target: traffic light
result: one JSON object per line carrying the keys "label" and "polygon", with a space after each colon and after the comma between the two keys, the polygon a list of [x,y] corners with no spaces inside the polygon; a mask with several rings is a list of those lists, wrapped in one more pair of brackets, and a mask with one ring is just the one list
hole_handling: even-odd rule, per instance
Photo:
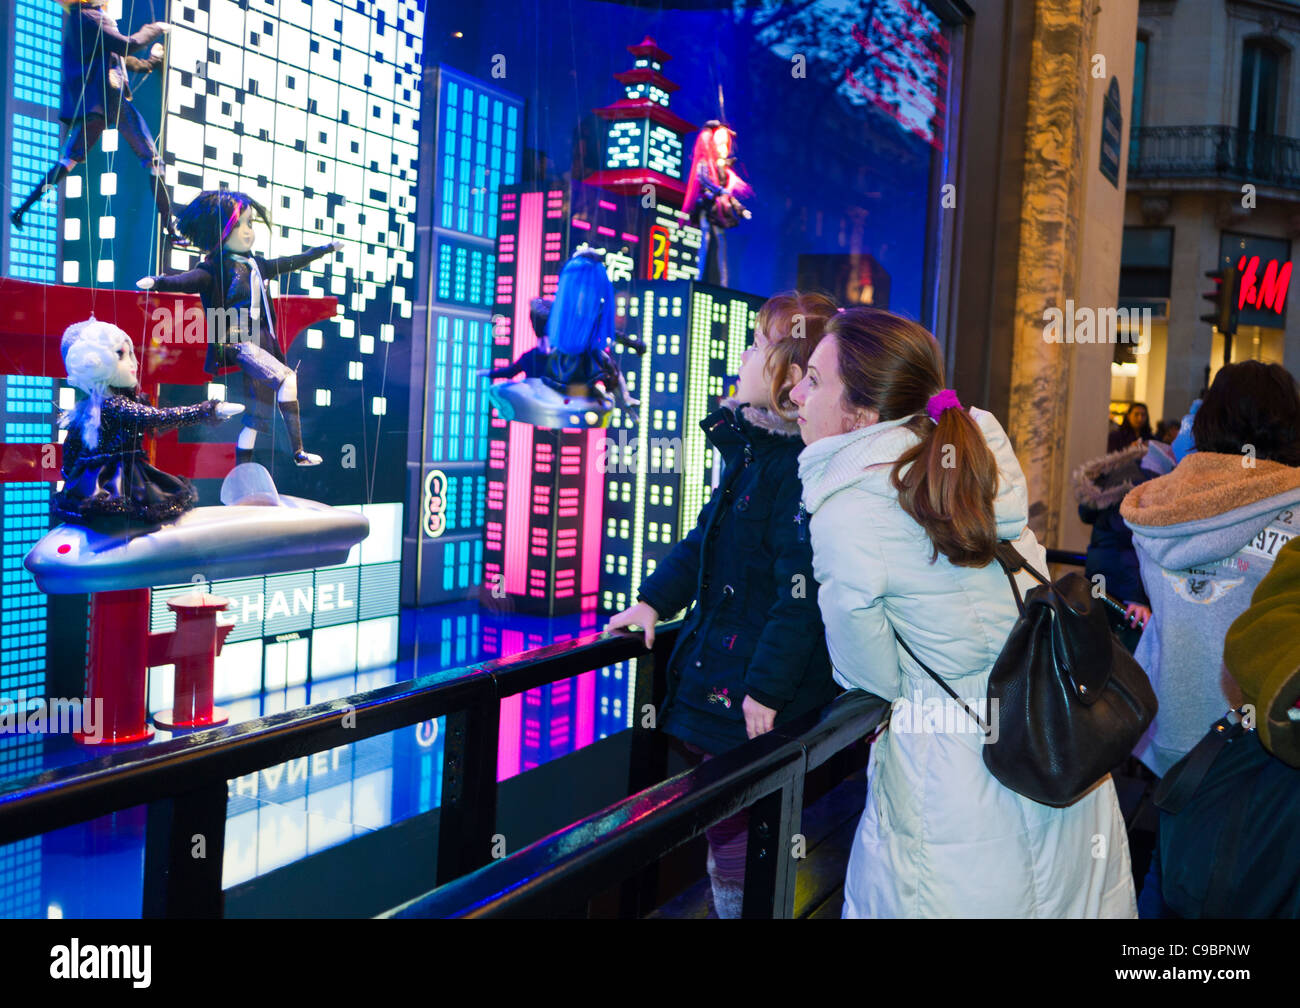
{"label": "traffic light", "polygon": [[1202,296],[1214,305],[1214,311],[1200,316],[1201,320],[1211,323],[1225,336],[1230,336],[1236,333],[1238,317],[1238,303],[1239,273],[1235,266],[1227,266],[1219,270],[1207,271],[1205,275],[1215,281],[1215,290]]}

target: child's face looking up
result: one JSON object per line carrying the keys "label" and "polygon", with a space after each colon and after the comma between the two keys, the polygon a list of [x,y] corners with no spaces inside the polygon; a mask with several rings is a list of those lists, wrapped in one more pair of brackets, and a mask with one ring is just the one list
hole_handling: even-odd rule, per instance
{"label": "child's face looking up", "polygon": [[754,341],[742,354],[740,371],[738,377],[735,398],[741,402],[746,402],[758,408],[771,408],[770,377],[766,367],[768,350],[770,345],[765,333],[756,327]]}
{"label": "child's face looking up", "polygon": [[224,244],[226,249],[237,254],[246,254],[252,249],[255,237],[253,227],[253,211],[252,207],[245,207],[236,224]]}

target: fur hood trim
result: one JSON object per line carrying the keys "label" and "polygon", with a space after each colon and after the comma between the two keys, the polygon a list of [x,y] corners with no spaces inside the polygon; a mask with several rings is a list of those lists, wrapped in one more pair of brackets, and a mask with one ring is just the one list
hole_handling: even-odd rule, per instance
{"label": "fur hood trim", "polygon": [[1142,481],[1140,463],[1147,453],[1147,444],[1142,441],[1137,441],[1127,447],[1086,462],[1073,473],[1072,482],[1077,502],[1092,509],[1101,511],[1118,504],[1137,483]]}
{"label": "fur hood trim", "polygon": [[[739,415],[755,426],[776,435],[796,438],[801,436],[797,421],[786,419],[770,408],[752,406],[745,404]],[[720,405],[736,411],[743,405],[733,397],[728,397],[721,400]]]}

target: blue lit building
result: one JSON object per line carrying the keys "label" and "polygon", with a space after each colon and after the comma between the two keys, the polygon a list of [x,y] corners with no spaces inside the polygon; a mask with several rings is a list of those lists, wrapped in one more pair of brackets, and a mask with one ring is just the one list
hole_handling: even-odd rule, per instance
{"label": "blue lit building", "polygon": [[404,535],[404,603],[425,604],[470,597],[482,581],[489,411],[485,397],[489,382],[475,373],[492,366],[493,306],[497,299],[496,246],[500,191],[520,181],[523,104],[518,97],[443,65],[426,72],[426,100],[437,109],[421,126],[422,163],[436,165],[431,198],[419,211],[421,293],[413,328],[408,500],[417,501]]}

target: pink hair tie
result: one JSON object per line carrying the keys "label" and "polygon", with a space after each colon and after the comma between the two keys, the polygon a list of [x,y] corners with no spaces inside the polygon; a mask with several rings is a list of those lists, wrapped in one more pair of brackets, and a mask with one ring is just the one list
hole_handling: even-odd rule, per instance
{"label": "pink hair tie", "polygon": [[950,408],[962,409],[962,407],[955,392],[950,389],[945,389],[930,397],[926,406],[927,413],[934,422],[938,423],[941,413]]}

